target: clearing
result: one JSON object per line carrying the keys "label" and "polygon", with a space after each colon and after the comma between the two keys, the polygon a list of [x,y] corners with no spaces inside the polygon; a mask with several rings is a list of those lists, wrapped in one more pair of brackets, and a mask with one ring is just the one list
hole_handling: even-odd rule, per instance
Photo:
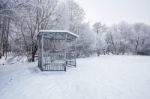
{"label": "clearing", "polygon": [[68,68],[66,72],[40,72],[37,66],[37,62],[33,63],[22,63],[8,64],[4,65],[0,64],[0,99],[150,99],[150,56],[118,56],[112,55],[108,56],[93,57],[81,59],[77,59],[77,68]]}

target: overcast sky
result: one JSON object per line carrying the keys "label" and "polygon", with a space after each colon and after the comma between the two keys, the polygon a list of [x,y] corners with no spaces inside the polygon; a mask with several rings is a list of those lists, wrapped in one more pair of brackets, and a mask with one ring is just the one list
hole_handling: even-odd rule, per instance
{"label": "overcast sky", "polygon": [[150,25],[150,0],[74,0],[77,1],[79,5],[83,8],[86,14],[86,21],[89,21],[91,24],[98,21],[102,21],[100,22],[107,24],[105,25],[110,25],[121,22],[121,21],[125,21],[132,24],[133,23],[138,22],[142,22],[146,23]]}

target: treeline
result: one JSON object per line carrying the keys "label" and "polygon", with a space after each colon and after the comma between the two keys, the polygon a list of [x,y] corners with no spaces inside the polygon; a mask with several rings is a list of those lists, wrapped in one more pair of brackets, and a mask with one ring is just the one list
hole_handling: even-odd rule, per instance
{"label": "treeline", "polygon": [[0,58],[4,55],[7,59],[7,54],[11,52],[14,55],[26,55],[30,61],[35,61],[35,56],[37,52],[37,35],[40,29],[47,29],[68,30],[75,33],[79,35],[76,46],[77,52],[77,57],[86,57],[97,53],[97,55],[106,54],[137,54],[150,55],[150,30],[148,25],[144,24],[135,24],[131,25],[126,23],[122,23],[109,27],[99,22],[95,23],[91,28],[88,23],[84,22],[84,18],[85,14],[83,9],[75,2],[72,0],[15,0],[0,0]]}
{"label": "treeline", "polygon": [[98,22],[93,25],[93,29],[97,35],[97,45],[96,47],[97,51],[97,55],[104,54],[123,54],[127,54],[144,55],[150,55],[150,26],[143,23],[138,23],[132,24],[132,25],[125,22],[122,22],[118,24],[116,24],[110,27],[109,28],[104,25],[103,25],[99,22]]}

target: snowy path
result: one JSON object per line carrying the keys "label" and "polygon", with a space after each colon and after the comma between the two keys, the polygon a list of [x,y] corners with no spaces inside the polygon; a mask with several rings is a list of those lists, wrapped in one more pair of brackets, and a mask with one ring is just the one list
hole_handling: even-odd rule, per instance
{"label": "snowy path", "polygon": [[37,64],[35,63],[28,64],[28,63],[21,64],[14,65],[16,64],[10,65],[0,65],[0,99],[150,99],[150,57],[142,56],[101,56],[99,57],[90,58],[82,59],[78,59],[78,64],[77,68],[70,68],[65,72],[40,72],[35,68]]}

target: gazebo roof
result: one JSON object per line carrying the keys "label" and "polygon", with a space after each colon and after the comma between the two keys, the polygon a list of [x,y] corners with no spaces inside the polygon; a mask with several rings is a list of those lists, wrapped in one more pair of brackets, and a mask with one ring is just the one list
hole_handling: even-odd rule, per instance
{"label": "gazebo roof", "polygon": [[41,30],[38,32],[43,33],[66,33],[70,35],[78,37],[78,35],[69,31],[65,30]]}
{"label": "gazebo roof", "polygon": [[72,40],[78,37],[78,35],[69,31],[65,30],[40,30],[38,36],[41,37],[42,35],[46,38],[55,39],[61,40],[66,39],[66,34],[67,36],[67,40]]}

